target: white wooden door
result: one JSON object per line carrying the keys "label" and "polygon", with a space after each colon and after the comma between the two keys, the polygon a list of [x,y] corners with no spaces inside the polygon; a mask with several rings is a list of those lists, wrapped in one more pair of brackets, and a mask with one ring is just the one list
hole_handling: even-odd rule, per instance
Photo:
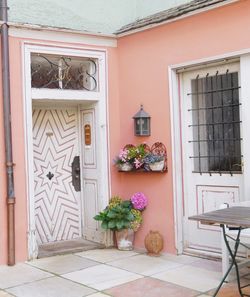
{"label": "white wooden door", "polygon": [[100,203],[102,199],[102,196],[100,184],[102,178],[100,174],[100,161],[98,152],[102,149],[99,145],[101,141],[97,136],[98,135],[96,125],[96,112],[95,108],[89,108],[91,109],[80,110],[81,126],[82,135],[81,139],[82,159],[82,178],[83,200],[82,208],[83,214],[83,237],[89,240],[97,242],[104,242],[103,236],[104,236],[103,230],[100,229],[97,221],[92,218],[99,212],[100,208]]}
{"label": "white wooden door", "polygon": [[77,108],[60,108],[56,109],[36,108],[33,111],[33,140],[34,162],[34,182],[36,236],[38,244],[56,241],[73,239],[81,236],[81,203],[80,192],[76,192],[72,184],[72,163],[75,156],[79,156],[78,145],[78,129]]}
{"label": "white wooden door", "polygon": [[242,193],[243,182],[241,140],[241,128],[242,126],[240,114],[240,75],[238,62],[231,64],[216,66],[183,73],[181,75],[182,86],[181,107],[182,144],[183,158],[183,183],[184,193],[183,197],[184,213],[183,225],[184,235],[184,250],[187,249],[217,252],[220,252],[220,236],[219,227],[203,225],[193,221],[188,220],[188,217],[197,214],[218,209],[222,203],[237,202],[244,199]]}

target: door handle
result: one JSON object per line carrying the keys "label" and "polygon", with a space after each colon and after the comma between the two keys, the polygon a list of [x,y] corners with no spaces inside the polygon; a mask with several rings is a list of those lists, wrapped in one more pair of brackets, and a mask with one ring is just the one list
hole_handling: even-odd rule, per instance
{"label": "door handle", "polygon": [[81,190],[81,183],[80,166],[80,158],[79,156],[75,156],[72,163],[72,184],[76,192],[82,191]]}

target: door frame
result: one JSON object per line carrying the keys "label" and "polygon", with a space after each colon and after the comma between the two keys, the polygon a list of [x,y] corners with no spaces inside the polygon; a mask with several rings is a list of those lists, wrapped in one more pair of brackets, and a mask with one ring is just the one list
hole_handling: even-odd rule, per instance
{"label": "door frame", "polygon": [[250,184],[244,181],[245,180],[250,179],[250,156],[244,156],[250,144],[250,138],[243,138],[247,136],[247,131],[246,127],[250,125],[250,118],[246,111],[250,109],[250,100],[246,100],[250,97],[250,86],[247,77],[250,77],[250,49],[246,49],[239,51],[226,53],[222,55],[206,57],[208,58],[187,61],[179,64],[169,65],[168,70],[169,96],[170,106],[171,132],[171,141],[172,145],[171,152],[172,158],[173,198],[174,206],[175,246],[177,254],[182,254],[184,246],[184,238],[183,234],[184,230],[183,226],[184,208],[184,193],[183,189],[184,185],[184,175],[182,161],[182,148],[181,113],[181,82],[179,77],[179,73],[206,67],[216,65],[223,64],[231,60],[240,59],[241,90],[242,106],[241,118],[243,123],[245,123],[241,130],[243,139],[242,144],[242,151],[244,163],[243,174],[243,190],[244,200],[247,200],[247,194],[250,194]]}
{"label": "door frame", "polygon": [[[69,102],[81,104],[87,101],[90,103],[96,103],[96,108],[98,112],[98,117],[96,123],[100,136],[100,148],[97,152],[101,159],[100,169],[103,182],[101,184],[99,205],[100,209],[104,208],[108,203],[110,194],[110,173],[108,165],[110,158],[109,154],[108,131],[108,117],[107,94],[106,50],[88,50],[76,48],[59,46],[46,46],[39,44],[24,42],[22,43],[23,77],[24,117],[25,148],[26,172],[27,209],[28,217],[28,228],[27,232],[28,248],[28,259],[33,259],[37,257],[38,251],[35,234],[36,230],[35,225],[34,196],[34,181],[33,158],[32,109],[32,101],[49,103],[58,102]],[[57,90],[50,89],[50,90],[41,89],[37,90],[31,88],[31,71],[30,67],[31,59],[31,53],[57,54],[74,56],[95,58],[98,59],[99,71],[99,91],[94,92],[67,90],[63,93]],[[108,233],[105,237],[105,245],[112,245],[112,236]]]}

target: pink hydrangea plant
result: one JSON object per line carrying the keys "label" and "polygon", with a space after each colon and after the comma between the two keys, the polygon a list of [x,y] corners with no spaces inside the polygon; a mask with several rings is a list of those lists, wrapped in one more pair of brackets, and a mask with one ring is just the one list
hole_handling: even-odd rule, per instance
{"label": "pink hydrangea plant", "polygon": [[133,194],[130,200],[133,205],[134,209],[141,210],[142,210],[146,207],[148,202],[147,198],[143,193],[139,192],[138,192],[134,194]]}

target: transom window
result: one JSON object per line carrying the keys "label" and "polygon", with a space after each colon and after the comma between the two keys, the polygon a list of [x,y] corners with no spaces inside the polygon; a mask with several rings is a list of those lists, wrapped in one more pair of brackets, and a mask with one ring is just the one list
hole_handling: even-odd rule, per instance
{"label": "transom window", "polygon": [[188,111],[192,113],[192,124],[188,127],[193,130],[193,139],[188,142],[193,143],[193,156],[189,156],[194,160],[194,171],[201,173],[240,173],[242,169],[241,141],[240,130],[239,92],[238,73],[234,72],[230,73],[228,70],[223,74],[217,74],[213,76],[199,77],[199,75],[191,81],[191,93],[187,95],[192,97],[192,108]]}
{"label": "transom window", "polygon": [[78,57],[64,56],[47,54],[35,53],[31,53],[31,84],[33,88],[65,89],[72,90],[98,91],[98,66],[97,59]]}

